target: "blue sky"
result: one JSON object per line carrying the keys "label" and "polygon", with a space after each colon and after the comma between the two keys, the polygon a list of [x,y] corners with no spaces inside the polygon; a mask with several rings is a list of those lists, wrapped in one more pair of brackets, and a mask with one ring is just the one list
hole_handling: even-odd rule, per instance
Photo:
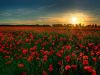
{"label": "blue sky", "polygon": [[[99,20],[100,16],[100,0],[0,0],[0,24],[44,24],[61,23],[69,23],[69,19],[71,14],[73,14],[73,16],[76,16],[76,14],[80,17],[79,15],[82,14],[84,14],[85,19],[84,22],[85,23],[87,24],[94,23],[100,24]],[[79,13],[81,14],[78,14]]]}

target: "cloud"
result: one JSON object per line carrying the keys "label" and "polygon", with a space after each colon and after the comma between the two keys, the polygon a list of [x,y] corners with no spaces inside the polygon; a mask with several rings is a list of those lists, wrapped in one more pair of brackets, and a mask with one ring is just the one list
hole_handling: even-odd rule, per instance
{"label": "cloud", "polygon": [[49,14],[50,16],[50,13],[45,12],[46,10],[47,9],[54,6],[54,4],[50,4],[50,5],[41,6],[37,8],[19,8],[13,9],[1,10],[0,13],[0,19],[6,20],[7,19],[17,19],[22,20],[29,19],[27,20],[34,19],[35,19],[39,17],[44,15],[44,16]]}
{"label": "cloud", "polygon": [[57,17],[40,17],[39,19],[33,20],[22,20],[14,19],[16,20],[12,19],[9,19],[5,22],[0,22],[2,24],[53,24],[57,23],[55,24],[60,23],[65,23],[67,21],[63,18]]}

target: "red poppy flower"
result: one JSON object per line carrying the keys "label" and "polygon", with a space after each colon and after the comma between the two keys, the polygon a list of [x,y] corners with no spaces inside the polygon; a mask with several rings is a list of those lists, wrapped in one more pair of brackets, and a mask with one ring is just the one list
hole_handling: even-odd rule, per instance
{"label": "red poppy flower", "polygon": [[69,62],[70,62],[70,56],[69,55],[65,57],[66,61]]}
{"label": "red poppy flower", "polygon": [[91,52],[91,56],[94,56],[94,52],[92,50]]}
{"label": "red poppy flower", "polygon": [[0,37],[4,36],[3,35],[2,31],[1,33],[0,31]]}
{"label": "red poppy flower", "polygon": [[48,69],[51,73],[53,70],[53,66],[54,65],[50,64]]}
{"label": "red poppy flower", "polygon": [[84,66],[84,70],[89,71],[87,72],[92,72],[93,71],[92,66]]}
{"label": "red poppy flower", "polygon": [[97,75],[95,70],[92,70],[92,75]]}
{"label": "red poppy flower", "polygon": [[64,50],[63,49],[59,51],[62,55],[64,52]]}
{"label": "red poppy flower", "polygon": [[70,65],[66,65],[65,68],[66,71],[71,69],[71,66]]}
{"label": "red poppy flower", "polygon": [[44,55],[48,55],[50,53],[48,51],[44,51],[43,54]]}
{"label": "red poppy flower", "polygon": [[37,48],[33,47],[29,49],[31,50],[29,51],[33,51],[36,50],[36,49]]}
{"label": "red poppy flower", "polygon": [[81,43],[79,46],[80,48],[84,48],[84,47]]}
{"label": "red poppy flower", "polygon": [[35,52],[31,52],[31,55],[34,56],[35,56]]}
{"label": "red poppy flower", "polygon": [[42,75],[48,75],[46,71],[44,70],[43,69]]}
{"label": "red poppy flower", "polygon": [[75,69],[76,71],[77,65],[71,65],[71,67],[74,71]]}
{"label": "red poppy flower", "polygon": [[30,41],[30,39],[26,38],[25,41],[27,43],[31,42]]}
{"label": "red poppy flower", "polygon": [[88,60],[88,56],[83,56],[83,60],[87,60],[86,59]]}
{"label": "red poppy flower", "polygon": [[62,56],[59,51],[58,53],[57,51],[56,55],[61,58]]}
{"label": "red poppy flower", "polygon": [[94,61],[95,63],[97,61],[95,57],[91,59]]}
{"label": "red poppy flower", "polygon": [[51,50],[49,53],[50,57],[54,52],[54,50]]}
{"label": "red poppy flower", "polygon": [[100,55],[100,50],[97,52],[95,53],[98,55]]}
{"label": "red poppy flower", "polygon": [[82,57],[84,55],[81,51],[80,53],[80,57]]}
{"label": "red poppy flower", "polygon": [[68,50],[72,49],[71,48],[71,47],[72,46],[68,45],[64,47]]}
{"label": "red poppy flower", "polygon": [[20,68],[23,68],[25,66],[23,65],[25,64],[22,63],[18,64],[19,69]]}
{"label": "red poppy flower", "polygon": [[29,56],[27,60],[29,62],[31,62],[33,58],[32,56]]}
{"label": "red poppy flower", "polygon": [[72,57],[76,57],[76,55],[73,51],[72,53]]}
{"label": "red poppy flower", "polygon": [[27,49],[23,49],[22,52],[23,54],[27,54],[28,52],[28,50]]}
{"label": "red poppy flower", "polygon": [[57,63],[61,66],[62,64],[62,60]]}
{"label": "red poppy flower", "polygon": [[39,57],[35,57],[37,58],[35,59],[39,61],[41,59]]}
{"label": "red poppy flower", "polygon": [[4,56],[5,59],[9,59],[11,57],[9,56]]}
{"label": "red poppy flower", "polygon": [[88,60],[83,60],[83,65],[88,65]]}
{"label": "red poppy flower", "polygon": [[43,58],[43,61],[47,61],[48,57],[46,54]]}
{"label": "red poppy flower", "polygon": [[37,50],[37,46],[33,46],[33,50]]}

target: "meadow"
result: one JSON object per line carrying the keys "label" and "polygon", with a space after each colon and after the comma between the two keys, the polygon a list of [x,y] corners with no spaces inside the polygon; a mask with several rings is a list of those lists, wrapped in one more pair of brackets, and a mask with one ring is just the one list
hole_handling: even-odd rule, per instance
{"label": "meadow", "polygon": [[48,27],[25,27],[2,27],[4,26],[0,27],[0,75],[100,75],[100,33],[99,29],[67,29],[63,27],[61,29],[60,27],[58,28],[52,27],[54,28]]}

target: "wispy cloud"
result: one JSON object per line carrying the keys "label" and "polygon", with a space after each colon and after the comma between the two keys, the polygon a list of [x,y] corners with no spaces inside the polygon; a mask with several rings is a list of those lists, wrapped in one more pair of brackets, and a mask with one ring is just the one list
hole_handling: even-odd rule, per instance
{"label": "wispy cloud", "polygon": [[[29,19],[37,19],[39,17],[44,15],[45,16],[45,15],[48,15],[48,13],[45,12],[47,8],[48,9],[49,7],[53,7],[54,6],[54,4],[48,5],[47,6],[41,6],[41,7],[35,8],[33,9],[33,8],[17,8],[17,9],[7,9],[7,10],[2,10],[0,11],[0,19],[6,20],[6,19],[19,19],[19,20],[24,20],[25,19],[29,20]],[[49,13],[50,14],[50,13]]]}
{"label": "wispy cloud", "polygon": [[65,19],[58,17],[41,17],[35,20],[23,20],[13,19],[9,19],[5,22],[1,21],[3,22],[0,22],[2,24],[52,24],[57,23],[55,24],[60,23],[65,23],[67,21]]}

